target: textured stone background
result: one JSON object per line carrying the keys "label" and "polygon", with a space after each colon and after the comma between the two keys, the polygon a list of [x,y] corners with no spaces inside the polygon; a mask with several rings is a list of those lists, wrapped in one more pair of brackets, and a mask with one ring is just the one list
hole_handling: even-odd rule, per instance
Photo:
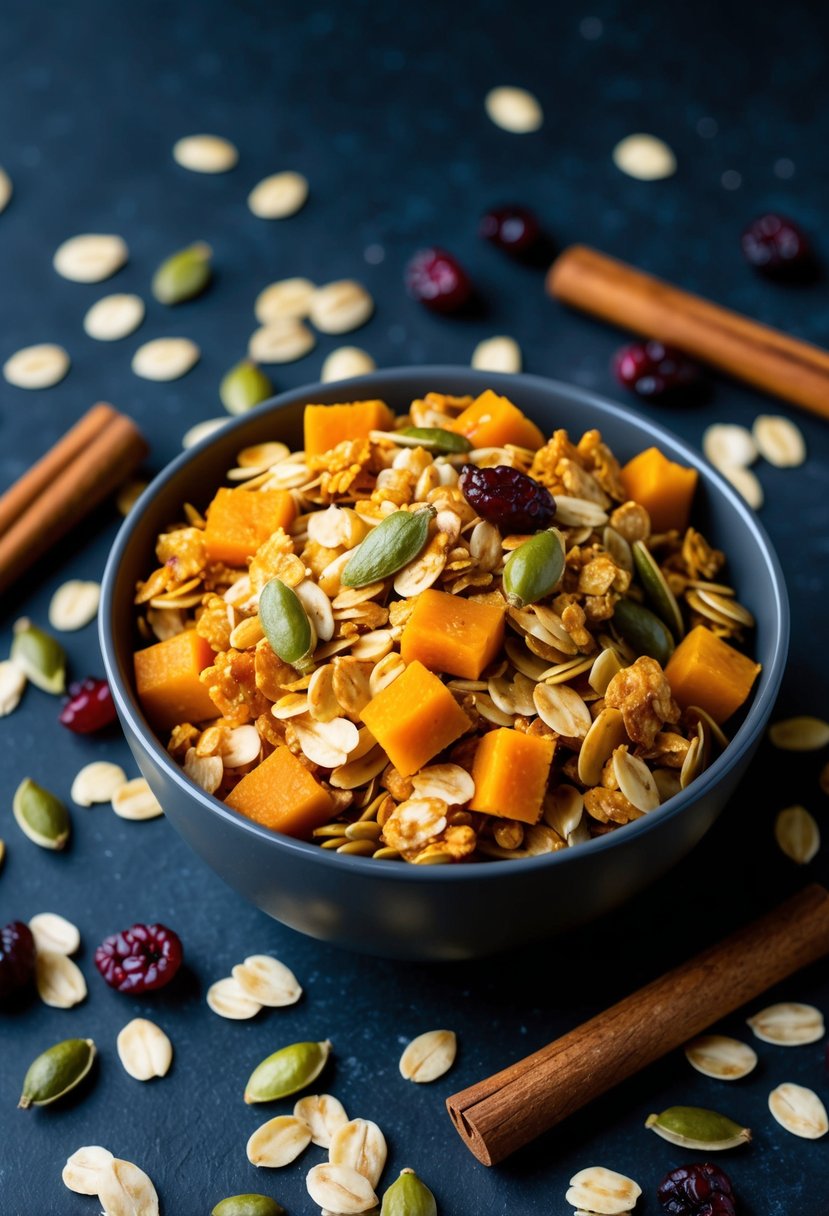
{"label": "textured stone background", "polygon": [[[0,18],[0,161],[15,180],[15,197],[0,221],[0,359],[32,341],[61,341],[74,363],[60,387],[33,394],[0,383],[0,489],[17,477],[94,399],[109,399],[136,418],[152,440],[151,470],[174,456],[187,426],[218,413],[218,378],[245,351],[256,291],[277,277],[362,278],[377,299],[376,317],[353,338],[383,365],[466,361],[479,338],[507,331],[523,345],[526,368],[622,398],[608,364],[623,336],[546,300],[540,273],[514,265],[476,238],[477,215],[491,203],[516,200],[536,208],[560,245],[583,240],[819,344],[829,337],[829,281],[793,291],[759,281],[742,262],[738,239],[743,222],[766,207],[791,212],[821,241],[827,191],[826,15],[816,3],[775,9],[734,3],[703,11],[600,0],[588,7],[482,3],[453,9],[431,0],[412,5],[239,3],[30,5],[7,0]],[[750,1216],[817,1216],[826,1211],[827,1147],[791,1138],[767,1115],[766,1093],[784,1079],[827,1091],[823,1044],[788,1051],[760,1045],[761,1068],[731,1088],[693,1074],[679,1053],[623,1086],[493,1172],[478,1165],[462,1146],[443,1111],[444,1096],[537,1047],[801,885],[806,875],[775,851],[770,826],[778,808],[800,800],[826,822],[826,803],[815,782],[822,756],[784,757],[762,750],[738,797],[704,843],[670,876],[614,917],[544,948],[450,968],[396,964],[342,953],[269,922],[204,869],[164,821],[128,825],[103,809],[74,811],[74,840],[64,856],[41,852],[21,835],[10,814],[11,791],[28,774],[66,796],[75,771],[95,756],[131,761],[121,738],[77,739],[55,725],[56,702],[31,689],[19,711],[0,725],[4,792],[0,828],[9,852],[0,883],[0,923],[50,909],[80,925],[89,1000],[68,1014],[33,1004],[0,1018],[0,1209],[9,1216],[83,1216],[95,1202],[63,1190],[59,1169],[79,1144],[101,1142],[149,1170],[168,1216],[199,1216],[225,1195],[254,1188],[276,1195],[293,1216],[314,1211],[302,1179],[319,1150],[281,1173],[258,1173],[245,1161],[244,1142],[266,1113],[243,1106],[240,1093],[251,1066],[272,1049],[300,1038],[331,1037],[337,1058],[324,1080],[352,1114],[376,1119],[390,1139],[389,1180],[410,1164],[429,1182],[445,1215],[568,1213],[563,1194],[574,1170],[598,1162],[634,1175],[646,1191],[636,1211],[655,1216],[654,1186],[669,1166],[693,1158],[642,1130],[645,1115],[679,1101],[719,1108],[755,1128],[754,1146],[723,1158]],[[806,434],[811,458],[796,474],[761,466],[767,504],[761,513],[786,569],[793,609],[792,653],[779,711],[826,713],[827,440],[825,423],[793,413]],[[162,256],[197,238],[214,245],[217,280],[206,297],[170,312],[150,300],[143,330],[119,344],[93,343],[80,325],[87,306],[109,290],[147,292],[150,275]],[[130,1001],[105,988],[91,962],[98,939],[137,920],[158,918],[179,929],[188,966],[174,987],[149,1000]],[[272,951],[294,967],[307,992],[301,1004],[239,1025],[218,1020],[203,1004],[206,986],[249,951]],[[44,622],[50,593],[68,577],[99,577],[119,519],[108,507],[2,600],[0,646],[23,611]],[[409,253],[429,241],[446,245],[463,259],[488,301],[488,315],[458,322],[431,317],[403,294],[400,275]],[[55,1109],[24,1114],[13,1110],[25,1065],[48,1044],[73,1034],[94,1037],[102,1055],[92,1084]],[[61,240],[80,231],[119,231],[130,244],[131,262],[110,284],[82,287],[55,276],[50,255]],[[126,1077],[115,1055],[115,1033],[134,1015],[152,1016],[170,1033],[177,1055],[168,1079],[142,1086]],[[718,379],[699,407],[645,411],[696,443],[710,421],[750,422],[758,412],[788,408]],[[396,1060],[406,1039],[436,1024],[456,1028],[462,1045],[454,1071],[432,1087],[413,1087],[399,1079]],[[135,379],[128,362],[138,343],[163,334],[189,335],[203,347],[202,363],[183,380],[165,386]],[[652,185],[624,178],[609,160],[614,142],[634,130],[654,131],[677,151],[679,173]],[[253,219],[243,201],[256,180],[282,167],[307,173],[312,197],[300,215],[282,224]],[[547,120],[540,133],[520,138],[495,129],[482,112],[486,89],[504,83],[527,85],[541,98]],[[242,153],[235,172],[214,179],[184,172],[169,157],[175,138],[203,129],[230,136]],[[829,1006],[826,970],[813,968],[771,995]],[[274,372],[278,389],[313,381],[336,338],[323,338],[312,356]],[[94,627],[66,638],[73,674],[101,671]],[[745,1037],[744,1010],[721,1028]],[[825,853],[808,870],[827,881]]]}

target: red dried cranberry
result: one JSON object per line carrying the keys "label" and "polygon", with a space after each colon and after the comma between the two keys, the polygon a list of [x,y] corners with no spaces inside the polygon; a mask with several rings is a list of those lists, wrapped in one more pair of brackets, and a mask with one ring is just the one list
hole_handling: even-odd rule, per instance
{"label": "red dried cranberry", "polygon": [[163,987],[173,979],[182,963],[183,951],[181,941],[175,932],[162,924],[145,925],[138,923],[120,933],[106,938],[95,951],[95,964],[105,981],[120,992],[137,994]]}
{"label": "red dried cranberry", "polygon": [[467,501],[481,518],[498,525],[503,533],[528,533],[547,529],[554,519],[556,507],[553,497],[544,486],[517,469],[503,465],[486,468],[466,464],[461,472],[459,486]]}
{"label": "red dried cranberry", "polygon": [[30,929],[24,922],[14,921],[0,928],[0,1000],[4,1000],[27,985],[32,980],[35,964],[35,943]]}
{"label": "red dried cranberry", "polygon": [[736,1216],[731,1183],[726,1174],[717,1166],[710,1163],[679,1166],[667,1174],[657,1188],[658,1198],[668,1216]]}
{"label": "red dried cranberry", "polygon": [[815,257],[808,238],[801,228],[793,221],[779,214],[770,213],[761,216],[750,223],[743,232],[741,239],[742,250],[748,262],[757,270],[770,277],[781,279],[793,279],[810,276],[815,268]]}
{"label": "red dried cranberry", "polygon": [[520,206],[514,205],[491,209],[483,216],[479,225],[479,235],[509,254],[522,258],[531,253],[541,238],[541,228],[536,216],[529,210]]}
{"label": "red dried cranberry", "polygon": [[417,252],[410,261],[406,269],[406,282],[409,293],[430,310],[443,313],[456,312],[468,302],[472,294],[472,284],[465,271],[453,255],[439,248],[431,247]]}
{"label": "red dried cranberry", "polygon": [[652,340],[640,343],[634,343],[620,349],[614,357],[613,367],[620,384],[642,397],[652,399],[671,396],[678,397],[698,383],[700,376],[700,367],[677,349]]}
{"label": "red dried cranberry", "polygon": [[59,722],[75,733],[85,734],[97,731],[112,723],[117,717],[109,686],[105,680],[90,677],[69,686],[69,696],[59,716]]}

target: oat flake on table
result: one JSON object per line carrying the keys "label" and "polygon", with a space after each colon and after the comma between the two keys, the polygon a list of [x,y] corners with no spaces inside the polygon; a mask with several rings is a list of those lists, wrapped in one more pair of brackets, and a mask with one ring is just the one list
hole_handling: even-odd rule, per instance
{"label": "oat flake on table", "polygon": [[68,280],[81,283],[94,283],[112,277],[128,260],[128,247],[122,237],[112,234],[83,234],[68,239],[59,246],[53,257],[53,266],[57,273]]}
{"label": "oat flake on table", "polygon": [[175,161],[182,167],[194,172],[211,174],[228,172],[237,164],[239,157],[236,147],[228,140],[222,137],[210,134],[198,134],[180,138],[173,146],[172,154]]}
{"label": "oat flake on table", "polygon": [[621,140],[613,149],[612,158],[617,168],[628,176],[644,181],[651,181],[667,178],[675,173],[677,166],[676,158],[671,148],[663,141],[652,135],[644,133],[634,133]]}
{"label": "oat flake on table", "polygon": [[171,381],[184,376],[198,362],[201,352],[195,342],[185,338],[160,338],[148,342],[138,348],[133,357],[131,365],[133,372],[141,378],[156,381]]}
{"label": "oat flake on table", "polygon": [[70,368],[71,363],[69,355],[64,348],[56,344],[42,343],[20,349],[8,358],[3,366],[3,374],[7,382],[17,387],[33,390],[51,387],[63,380]]}
{"label": "oat flake on table", "polygon": [[127,293],[117,293],[103,297],[90,307],[84,318],[84,329],[88,336],[99,341],[117,341],[134,332],[142,324],[145,314],[145,306],[143,301],[138,295]]}
{"label": "oat flake on table", "polygon": [[501,86],[488,91],[484,104],[487,115],[495,125],[506,131],[519,134],[530,133],[539,129],[543,123],[543,113],[541,105],[533,94],[521,87]]}

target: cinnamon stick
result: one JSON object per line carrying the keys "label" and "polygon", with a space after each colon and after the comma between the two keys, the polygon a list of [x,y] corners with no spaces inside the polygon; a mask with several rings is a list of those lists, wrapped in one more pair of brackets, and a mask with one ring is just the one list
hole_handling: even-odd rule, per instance
{"label": "cinnamon stick", "polygon": [[487,1079],[447,1098],[447,1108],[457,1131],[473,1154],[487,1166],[497,1163],[621,1081],[670,1052],[783,979],[829,952],[829,892],[815,883],[755,921],[545,1047]]}
{"label": "cinnamon stick", "polygon": [[115,489],[146,455],[148,449],[145,440],[133,421],[104,402],[94,407],[39,461],[0,498],[0,592],[9,585]]}
{"label": "cinnamon stick", "polygon": [[548,293],[567,304],[642,335],[674,345],[693,356],[761,390],[789,401],[829,419],[829,352],[683,290],[616,259],[585,246],[573,246],[564,250],[550,267],[546,279]]}

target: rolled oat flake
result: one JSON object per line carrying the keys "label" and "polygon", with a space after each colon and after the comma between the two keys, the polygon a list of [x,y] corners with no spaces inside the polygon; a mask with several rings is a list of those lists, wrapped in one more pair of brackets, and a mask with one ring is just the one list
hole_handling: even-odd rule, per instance
{"label": "rolled oat flake", "polygon": [[91,283],[102,281],[116,273],[128,260],[128,249],[126,243],[120,236],[108,234],[84,234],[69,239],[59,246],[53,257],[53,265],[58,274],[65,278],[76,282]]}
{"label": "rolled oat flake", "polygon": [[35,390],[51,387],[60,382],[68,373],[70,366],[70,358],[65,349],[59,345],[46,343],[33,345],[19,350],[8,359],[3,366],[3,374],[6,381],[16,387]]}
{"label": "rolled oat flake", "polygon": [[790,1133],[806,1139],[819,1139],[829,1132],[829,1120],[825,1106],[816,1093],[810,1089],[793,1083],[783,1083],[771,1092],[768,1101],[769,1108],[776,1121]]}
{"label": "rolled oat flake", "polygon": [[171,381],[184,376],[199,360],[201,353],[199,348],[191,339],[171,337],[156,339],[146,343],[138,348],[133,357],[131,365],[133,373],[142,378],[155,381]]}
{"label": "rolled oat flake", "polygon": [[116,293],[103,297],[91,306],[84,318],[84,329],[88,336],[99,341],[117,341],[131,334],[141,325],[145,315],[145,306],[143,300],[137,295],[129,293]]}
{"label": "rolled oat flake", "polygon": [[193,172],[208,173],[224,173],[234,168],[240,157],[235,146],[228,140],[212,134],[198,134],[181,138],[174,144],[172,154],[175,161],[181,166]]}

